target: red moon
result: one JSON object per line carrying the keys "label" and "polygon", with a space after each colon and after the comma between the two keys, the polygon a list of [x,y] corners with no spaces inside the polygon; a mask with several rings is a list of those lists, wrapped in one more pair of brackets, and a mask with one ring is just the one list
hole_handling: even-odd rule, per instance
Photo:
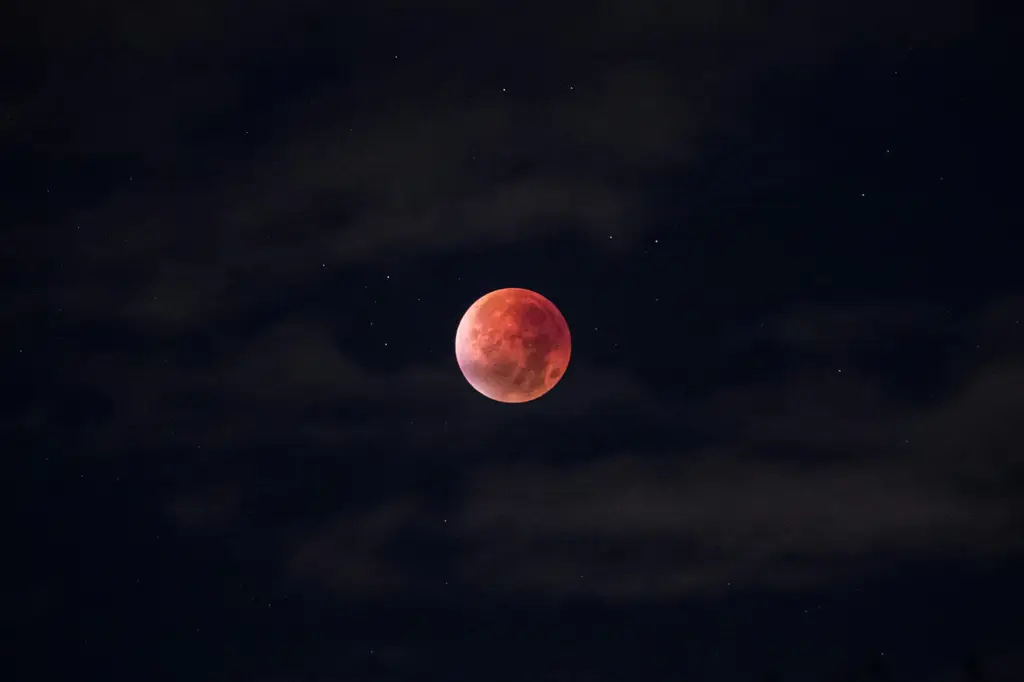
{"label": "red moon", "polygon": [[536,292],[518,288],[507,288],[490,292],[479,299],[466,311],[457,329],[455,341],[456,358],[463,375],[473,388],[488,398],[504,403],[521,403],[537,399],[552,389],[564,374],[570,359],[571,343],[568,326],[562,314],[551,301]]}

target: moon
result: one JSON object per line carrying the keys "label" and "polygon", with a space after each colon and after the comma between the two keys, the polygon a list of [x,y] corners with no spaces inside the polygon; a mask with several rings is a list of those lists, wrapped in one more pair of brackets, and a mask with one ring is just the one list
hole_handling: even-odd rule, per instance
{"label": "moon", "polygon": [[472,387],[481,394],[496,401],[507,403],[520,403],[535,400],[550,391],[562,378],[570,361],[571,341],[568,326],[562,314],[552,302],[536,292],[519,288],[505,288],[490,292],[473,303],[462,317],[456,333],[455,344],[456,356],[461,372]]}

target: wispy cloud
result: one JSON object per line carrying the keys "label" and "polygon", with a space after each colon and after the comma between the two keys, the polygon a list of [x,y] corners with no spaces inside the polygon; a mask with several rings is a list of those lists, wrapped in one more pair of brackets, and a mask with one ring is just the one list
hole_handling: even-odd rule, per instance
{"label": "wispy cloud", "polygon": [[[1024,416],[1024,372],[1018,355],[981,365],[934,400],[919,404],[892,394],[868,378],[828,377],[816,372],[724,391],[701,404],[661,405],[663,429],[675,419],[688,424],[682,433],[701,433],[704,445],[671,451],[610,451],[606,448],[553,463],[541,453],[523,452],[521,457],[474,465],[459,492],[459,505],[444,522],[403,498],[402,533],[458,538],[460,550],[449,557],[448,570],[461,581],[487,592],[636,601],[751,587],[790,588],[840,579],[867,558],[901,558],[926,555],[993,557],[1019,555],[1024,548],[1016,501],[1024,489],[1024,473],[1019,456],[1024,444],[1015,426]],[[309,537],[306,547],[319,546],[320,580],[347,593],[360,589],[357,577],[334,570],[365,550],[327,528]],[[435,576],[418,576],[398,562],[388,564],[392,576],[403,575],[407,590],[433,590]],[[571,433],[557,443],[566,456],[575,449]],[[847,335],[863,336],[862,328],[842,326]],[[306,570],[301,577],[316,580],[318,573]],[[833,310],[820,324],[840,314]]]}

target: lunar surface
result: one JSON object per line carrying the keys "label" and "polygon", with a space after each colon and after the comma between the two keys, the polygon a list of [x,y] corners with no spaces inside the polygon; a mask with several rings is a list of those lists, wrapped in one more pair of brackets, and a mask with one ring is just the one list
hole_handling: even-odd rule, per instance
{"label": "lunar surface", "polygon": [[499,402],[518,403],[534,400],[551,390],[563,376],[570,359],[571,344],[568,326],[563,316],[551,301],[536,292],[517,288],[495,290],[478,299],[465,313],[456,332],[455,346],[457,360],[463,374],[472,387],[485,396]]}

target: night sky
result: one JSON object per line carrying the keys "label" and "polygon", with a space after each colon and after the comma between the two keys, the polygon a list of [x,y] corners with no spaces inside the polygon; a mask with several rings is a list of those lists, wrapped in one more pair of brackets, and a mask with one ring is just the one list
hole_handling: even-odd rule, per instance
{"label": "night sky", "polygon": [[[439,681],[942,682],[1024,680],[1024,278],[1019,234],[1019,162],[1007,145],[1019,75],[982,31],[973,3],[866,0],[856,2],[377,0],[356,11],[346,2],[40,0],[0,23],[3,324],[7,349],[2,422],[16,526],[7,544],[4,610],[19,680],[273,682]],[[458,370],[453,337],[464,310],[485,292],[504,287],[535,289],[559,306],[572,332],[572,360],[560,384],[535,402],[502,405],[475,392]]]}

